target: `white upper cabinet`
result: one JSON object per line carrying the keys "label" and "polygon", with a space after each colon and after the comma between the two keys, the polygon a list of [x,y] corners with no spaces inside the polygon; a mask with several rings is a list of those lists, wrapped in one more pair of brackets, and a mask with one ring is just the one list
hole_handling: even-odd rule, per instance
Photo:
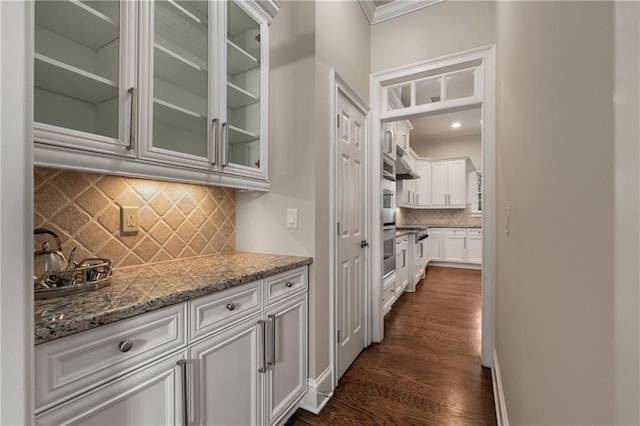
{"label": "white upper cabinet", "polygon": [[70,1],[39,1],[35,3],[34,53],[34,140],[40,143],[124,156],[134,155],[129,149],[132,143],[131,112],[132,105],[135,101],[136,59],[135,54],[137,6],[134,2],[122,2],[104,1],[84,2]]}
{"label": "white upper cabinet", "polygon": [[457,160],[436,161],[432,162],[432,182],[431,207],[450,208],[466,208],[466,183],[467,179],[466,170],[466,159],[455,159]]}
{"label": "white upper cabinet", "polygon": [[419,177],[420,178],[415,180],[415,191],[416,195],[415,200],[415,205],[421,207],[427,207],[431,205],[431,167],[432,169],[431,161],[425,160],[418,160],[416,163],[416,172]]}
{"label": "white upper cabinet", "polygon": [[[119,1],[102,0],[92,1],[61,0],[57,1],[37,1],[35,6],[34,105],[35,164],[46,166],[260,189],[268,189],[268,124],[268,24],[277,11],[276,2],[195,1],[189,0]],[[108,156],[90,155],[97,152]]]}
{"label": "white upper cabinet", "polygon": [[396,146],[397,138],[396,140],[397,122],[390,122],[383,124],[382,141],[382,148],[383,154],[389,157],[394,160],[396,159]]}
{"label": "white upper cabinet", "polygon": [[221,162],[226,172],[266,179],[267,153],[267,122],[268,96],[268,40],[267,21],[244,3],[230,2],[219,2],[219,6],[226,7],[225,19],[220,27],[225,28],[226,42],[223,47],[226,60],[225,86],[223,91],[226,95],[225,107],[220,110],[223,145]]}

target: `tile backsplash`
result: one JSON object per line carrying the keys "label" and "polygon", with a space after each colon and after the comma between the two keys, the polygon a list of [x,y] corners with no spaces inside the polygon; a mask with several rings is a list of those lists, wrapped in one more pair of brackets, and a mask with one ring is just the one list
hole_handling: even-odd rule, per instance
{"label": "tile backsplash", "polygon": [[[87,257],[100,257],[112,259],[114,267],[127,266],[210,254],[235,249],[235,189],[166,182],[39,167],[34,168],[34,227],[44,227],[57,233],[61,239],[66,256],[75,245],[79,247],[75,259],[80,260]],[[136,233],[122,233],[120,227],[120,207],[138,207],[140,230]],[[36,236],[34,248],[39,249],[46,236]]]}
{"label": "tile backsplash", "polygon": [[465,209],[415,209],[399,208],[397,211],[397,219],[396,221],[398,226],[409,225],[420,225],[442,227],[457,226],[468,227],[482,227],[482,217],[471,217],[471,206],[469,203]]}

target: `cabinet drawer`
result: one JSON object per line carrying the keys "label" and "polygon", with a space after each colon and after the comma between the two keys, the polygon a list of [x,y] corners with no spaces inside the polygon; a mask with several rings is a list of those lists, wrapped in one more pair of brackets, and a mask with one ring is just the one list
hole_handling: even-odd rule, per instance
{"label": "cabinet drawer", "polygon": [[262,307],[261,286],[263,281],[256,281],[233,288],[225,290],[193,300],[189,302],[190,322],[190,340],[194,340],[217,331],[260,311]]}
{"label": "cabinet drawer", "polygon": [[467,231],[466,228],[455,228],[453,229],[446,229],[446,235],[456,235],[465,236]]}
{"label": "cabinet drawer", "polygon": [[481,237],[482,235],[482,230],[480,229],[469,228],[468,230],[467,228],[467,235],[470,236]]}
{"label": "cabinet drawer", "polygon": [[307,267],[303,268],[300,268],[270,277],[265,280],[266,286],[266,304],[270,304],[284,299],[291,295],[296,294],[299,292],[306,291],[307,287]]}
{"label": "cabinet drawer", "polygon": [[107,325],[91,330],[55,340],[35,347],[35,397],[36,413],[57,403],[84,392],[115,378],[143,364],[182,347],[186,346],[186,303],[177,305]]}
{"label": "cabinet drawer", "polygon": [[[392,304],[395,299],[395,285],[388,285],[388,286],[383,289],[382,297],[383,301],[383,311],[385,315],[390,309]],[[395,284],[395,282],[391,283]]]}

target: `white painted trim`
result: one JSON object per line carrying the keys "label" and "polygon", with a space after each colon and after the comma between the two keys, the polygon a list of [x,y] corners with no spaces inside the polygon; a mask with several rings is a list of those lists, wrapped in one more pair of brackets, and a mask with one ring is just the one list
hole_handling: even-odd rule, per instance
{"label": "white painted trim", "polygon": [[[495,241],[496,237],[495,180],[495,45],[489,45],[428,60],[372,74],[371,81],[372,123],[371,140],[380,140],[380,119],[385,112],[381,105],[384,97],[383,82],[410,77],[411,75],[472,61],[480,60],[480,89],[479,98],[482,102],[482,111],[483,127],[482,131],[483,185],[484,210],[483,217],[482,330],[482,346],[481,357],[483,366],[491,367],[493,363],[492,349],[494,345],[495,303]],[[372,321],[372,336],[374,341],[381,341],[384,336],[384,327],[382,313],[381,300],[375,300],[375,292],[373,292],[372,315],[378,317],[378,321]],[[381,252],[372,250],[372,282],[381,282]],[[371,164],[381,161],[381,155],[372,144]],[[380,220],[373,216],[372,229],[380,228]],[[376,179],[372,178],[372,198],[376,197]],[[372,200],[371,208],[379,204],[380,200]],[[372,241],[374,248],[381,241]],[[411,118],[406,116],[398,116],[397,119]],[[377,262],[379,268],[375,268]]]}
{"label": "white painted trim", "polygon": [[376,7],[374,2],[371,0],[358,0],[370,24],[372,25],[392,19],[421,9],[430,6],[443,2],[445,0],[399,0]]}
{"label": "white painted trim", "polygon": [[497,354],[497,352],[494,348],[493,353],[493,359],[492,378],[494,399],[496,412],[497,424],[499,426],[509,426],[509,424],[502,383]]}
{"label": "white painted trim", "polygon": [[307,391],[300,401],[300,408],[317,415],[324,407],[333,395],[333,390],[332,382],[333,372],[331,367],[329,366],[322,372],[316,380],[308,378],[308,386]]}
{"label": "white painted trim", "polygon": [[33,412],[33,285],[28,284],[32,282],[33,268],[33,196],[32,135],[33,115],[33,2],[1,1],[0,6],[0,55],[2,67],[0,73],[0,170],[0,425],[22,425],[34,423]]}
{"label": "white painted trim", "polygon": [[[369,161],[369,154],[372,144],[370,134],[370,111],[368,106],[332,68],[330,72],[330,145],[330,184],[329,205],[330,209],[329,244],[330,260],[329,264],[330,282],[330,345],[331,390],[336,389],[338,382],[338,358],[336,341],[337,325],[337,305],[336,296],[338,251],[337,246],[338,242],[336,234],[337,222],[337,169],[336,124],[338,97],[340,92],[364,114],[365,120],[364,128],[366,133],[365,142],[365,185],[369,185],[370,180],[366,178],[374,168]],[[372,284],[371,275],[372,256],[370,252],[365,254],[365,330],[365,347],[370,346],[370,305]],[[365,208],[366,213],[365,222],[365,239],[369,240],[373,234],[371,226],[373,216],[371,208]],[[371,206],[370,196],[371,188],[365,188],[365,206]]]}
{"label": "white painted trim", "polygon": [[463,269],[482,270],[482,264],[477,264],[462,262],[458,262],[436,261],[429,261],[428,266],[438,266]]}

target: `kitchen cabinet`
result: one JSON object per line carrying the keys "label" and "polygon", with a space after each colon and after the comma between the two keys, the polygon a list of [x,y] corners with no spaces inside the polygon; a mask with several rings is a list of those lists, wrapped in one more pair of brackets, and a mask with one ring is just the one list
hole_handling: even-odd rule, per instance
{"label": "kitchen cabinet", "polygon": [[295,410],[307,387],[307,268],[303,267],[101,327],[35,346],[37,424],[112,424],[127,425],[150,424],[216,424],[270,425],[283,422]]}
{"label": "kitchen cabinet", "polygon": [[443,247],[443,234],[444,230],[441,228],[430,228],[428,232],[429,236],[428,240],[429,242],[429,246],[430,260],[439,261],[444,259],[442,247]]}
{"label": "kitchen cabinet", "polygon": [[231,424],[256,425],[262,424],[261,410],[262,404],[263,374],[260,370],[266,368],[263,364],[264,321],[258,322],[261,317],[252,317],[226,331],[196,344],[190,348],[188,362],[193,379],[192,408],[194,417],[193,424],[204,425]]}
{"label": "kitchen cabinet", "polygon": [[397,180],[396,183],[397,205],[399,207],[413,207],[416,199],[416,194],[415,190],[416,184],[416,180],[413,179]]}
{"label": "kitchen cabinet", "polygon": [[181,352],[166,357],[157,362],[153,363],[84,394],[80,397],[59,405],[35,417],[35,425],[43,425],[78,424],[83,425],[174,425],[183,424],[183,392],[184,370],[178,365],[184,356]]}
{"label": "kitchen cabinet", "polygon": [[467,228],[467,263],[482,264],[482,229],[476,228]]}
{"label": "kitchen cabinet", "polygon": [[466,262],[467,256],[467,246],[466,242],[467,238],[467,231],[463,228],[458,228],[454,229],[445,229],[444,232],[443,248],[444,256],[443,260],[449,262]]}
{"label": "kitchen cabinet", "polygon": [[383,310],[383,315],[386,315],[391,309],[393,304],[396,299],[396,274],[393,273],[384,278],[383,284],[382,298]]}
{"label": "kitchen cabinet", "polygon": [[450,208],[466,208],[466,183],[467,179],[466,170],[466,159],[456,159],[454,160],[432,161],[432,180],[431,207]]}
{"label": "kitchen cabinet", "polygon": [[432,168],[431,161],[420,159],[416,161],[416,172],[419,178],[415,180],[415,200],[414,205],[420,207],[427,207],[431,205],[431,172]]}
{"label": "kitchen cabinet", "polygon": [[396,238],[396,290],[395,294],[398,298],[409,284],[410,275],[408,257],[408,236],[404,236]]}
{"label": "kitchen cabinet", "polygon": [[427,251],[426,246],[428,243],[428,238],[419,239],[416,237],[414,252],[414,264],[413,277],[414,287],[425,275],[425,269],[428,261],[427,256]]}
{"label": "kitchen cabinet", "polygon": [[36,1],[36,46],[34,60],[34,117],[35,161],[38,165],[86,170],[268,190],[268,143],[267,139],[268,85],[268,23],[277,11],[272,2],[245,1],[197,2],[157,0],[153,2],[111,1],[79,2],[69,0],[56,2]]}
{"label": "kitchen cabinet", "polygon": [[397,122],[396,129],[396,148],[402,151],[408,151],[410,144],[409,146],[410,133],[412,129],[410,122],[405,120],[406,121]]}

